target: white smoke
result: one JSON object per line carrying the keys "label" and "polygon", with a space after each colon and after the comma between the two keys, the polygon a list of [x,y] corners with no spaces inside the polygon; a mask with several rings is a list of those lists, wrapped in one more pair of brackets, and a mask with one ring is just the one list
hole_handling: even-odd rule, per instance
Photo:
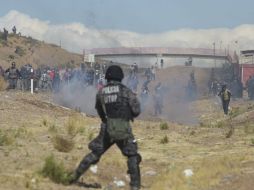
{"label": "white smoke", "polygon": [[18,31],[24,35],[28,36],[51,43],[59,44],[61,42],[62,47],[70,51],[81,53],[84,48],[123,47],[160,47],[158,46],[166,47],[213,48],[213,43],[215,43],[217,49],[225,49],[230,48],[231,50],[250,49],[254,49],[254,25],[249,25],[245,24],[231,29],[229,28],[201,29],[194,29],[188,28],[160,33],[148,34],[137,33],[129,31],[113,30],[101,30],[87,27],[81,23],[75,23],[60,24],[58,25],[50,23],[50,21],[43,21],[36,18],[31,18],[30,16],[14,10],[12,10],[4,16],[0,18],[0,28],[5,28],[11,31],[11,28],[15,25]]}

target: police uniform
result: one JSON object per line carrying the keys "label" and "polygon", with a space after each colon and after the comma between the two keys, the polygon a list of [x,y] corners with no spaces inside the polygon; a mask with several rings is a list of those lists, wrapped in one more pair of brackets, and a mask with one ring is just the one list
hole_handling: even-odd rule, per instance
{"label": "police uniform", "polygon": [[74,173],[73,178],[69,182],[75,182],[92,164],[96,164],[99,160],[102,155],[114,144],[118,146],[124,156],[128,157],[128,174],[130,174],[130,183],[131,189],[139,190],[140,186],[140,173],[139,164],[141,161],[141,157],[137,151],[138,148],[130,127],[126,132],[125,132],[122,139],[118,140],[114,139],[109,131],[109,121],[116,119],[116,122],[119,118],[123,123],[128,123],[140,114],[140,104],[135,94],[128,88],[121,83],[121,81],[123,78],[123,74],[122,69],[118,66],[113,65],[107,69],[105,78],[107,79],[108,83],[97,93],[96,98],[96,102],[95,107],[102,121],[100,132],[96,138],[90,142],[88,147],[92,152],[85,156]]}

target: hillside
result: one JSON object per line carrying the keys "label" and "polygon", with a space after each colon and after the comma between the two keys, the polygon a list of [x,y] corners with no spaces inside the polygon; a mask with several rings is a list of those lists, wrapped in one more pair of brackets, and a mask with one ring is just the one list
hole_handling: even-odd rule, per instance
{"label": "hillside", "polygon": [[[161,127],[162,122],[138,120],[133,123],[133,130],[139,144],[140,152],[143,158],[141,166],[143,189],[159,190],[195,190],[199,189],[206,190],[251,190],[254,184],[254,129],[253,125],[254,117],[254,104],[246,100],[238,100],[231,103],[232,113],[230,117],[224,117],[221,109],[214,99],[206,99],[193,102],[193,108],[199,119],[199,124],[195,126],[181,125],[167,121],[168,127]],[[63,162],[64,166],[70,169],[74,168],[88,151],[87,145],[90,140],[96,136],[100,122],[97,117],[88,117],[81,113],[52,104],[52,97],[46,94],[33,94],[10,91],[11,92],[0,92],[0,158],[1,162],[0,173],[0,189],[6,190],[23,189],[35,189],[46,190],[51,189],[72,190],[87,189],[79,186],[66,186],[52,182],[49,178],[43,177],[39,172],[43,166],[46,157],[53,154],[58,162]],[[84,183],[100,183],[104,189],[119,189],[113,182],[115,178],[128,184],[128,179],[126,175],[126,160],[114,145],[102,158],[99,164],[97,174],[89,171],[83,177]],[[64,146],[57,141],[57,135],[65,138],[71,137],[74,146],[65,152],[58,147]],[[192,177],[185,177],[183,171],[189,169],[193,171]],[[127,185],[121,189],[129,189]]]}
{"label": "hillside", "polygon": [[79,64],[82,60],[82,56],[77,54],[71,53],[54,44],[49,44],[42,42],[44,41],[39,41],[30,37],[27,37],[10,34],[7,42],[0,40],[0,65],[5,68],[5,69],[9,67],[11,62],[15,61],[18,67],[25,64],[29,63],[35,67],[42,65],[47,65],[51,66],[67,64],[68,63],[75,64]]}

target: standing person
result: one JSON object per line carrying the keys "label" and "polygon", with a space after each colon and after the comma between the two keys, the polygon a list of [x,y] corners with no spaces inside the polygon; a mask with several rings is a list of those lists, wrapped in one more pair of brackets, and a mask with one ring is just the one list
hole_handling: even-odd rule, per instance
{"label": "standing person", "polygon": [[101,90],[99,90],[96,96],[96,102],[95,107],[100,117],[102,122],[100,132],[98,136],[89,144],[89,149],[92,151],[84,157],[75,171],[70,176],[70,183],[76,182],[79,178],[92,164],[96,164],[100,159],[101,156],[115,143],[120,149],[123,155],[125,155],[128,159],[127,163],[128,167],[128,174],[130,174],[130,182],[131,190],[136,190],[140,189],[141,184],[139,164],[141,161],[141,157],[137,151],[138,147],[131,130],[130,123],[136,117],[140,114],[140,104],[135,94],[129,89],[121,83],[124,76],[122,69],[119,66],[113,65],[107,69],[105,76],[107,83]]}
{"label": "standing person", "polygon": [[154,103],[154,112],[155,116],[163,114],[162,113],[163,101],[162,86],[160,81],[156,86],[155,88]]}
{"label": "standing person", "polygon": [[16,89],[17,85],[17,81],[19,77],[20,79],[21,75],[19,71],[16,67],[16,66],[15,62],[12,62],[11,67],[6,70],[5,73],[8,73],[9,87],[8,85],[7,90],[12,89]]}
{"label": "standing person", "polygon": [[14,35],[15,34],[16,34],[17,31],[15,26],[13,26],[12,30]]}
{"label": "standing person", "polygon": [[226,84],[222,85],[222,88],[218,95],[219,96],[221,97],[223,109],[224,110],[224,114],[226,114],[227,116],[228,112],[228,108],[231,96],[231,92],[228,90],[226,85],[224,85]]}
{"label": "standing person", "polygon": [[156,70],[156,69],[153,65],[151,68],[152,80],[155,80]]}
{"label": "standing person", "polygon": [[7,41],[8,35],[8,29],[7,31],[4,27],[3,31],[4,29],[3,33],[3,37],[4,41]]}

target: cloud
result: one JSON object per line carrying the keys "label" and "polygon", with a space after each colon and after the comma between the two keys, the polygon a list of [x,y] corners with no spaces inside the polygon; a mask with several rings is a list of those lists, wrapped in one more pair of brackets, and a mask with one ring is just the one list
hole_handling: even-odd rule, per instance
{"label": "cloud", "polygon": [[70,51],[81,53],[83,48],[114,47],[157,47],[161,46],[166,47],[182,47],[195,48],[199,47],[206,48],[213,48],[213,41],[216,45],[216,48],[220,48],[241,49],[254,49],[254,25],[248,25],[246,24],[233,28],[195,29],[187,28],[159,33],[147,34],[137,33],[129,31],[115,30],[101,30],[87,27],[81,23],[52,24],[50,21],[43,21],[36,18],[31,18],[30,16],[14,10],[12,10],[4,16],[0,18],[0,28],[6,27],[9,31],[15,25],[19,33],[19,31],[24,35],[28,36],[51,43],[59,44],[61,40],[62,47]]}

